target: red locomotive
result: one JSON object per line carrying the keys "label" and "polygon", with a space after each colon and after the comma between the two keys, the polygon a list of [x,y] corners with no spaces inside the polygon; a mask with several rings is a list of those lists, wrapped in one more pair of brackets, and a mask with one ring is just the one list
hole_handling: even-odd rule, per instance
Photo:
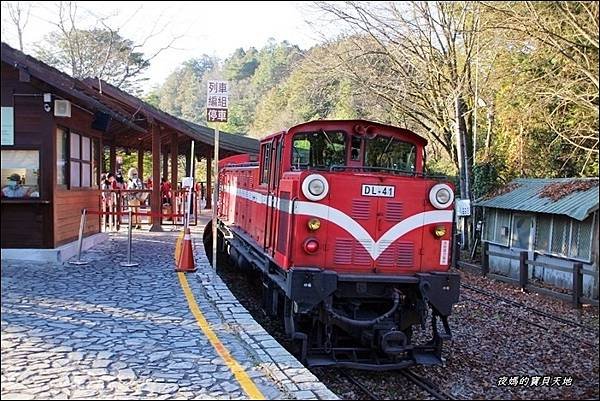
{"label": "red locomotive", "polygon": [[[453,187],[438,177],[427,176],[423,170],[426,140],[406,129],[360,120],[343,121],[313,121],[270,135],[261,141],[259,161],[254,163],[229,164],[225,158],[219,171],[218,242],[220,254],[226,254],[239,268],[255,268],[262,272],[265,308],[272,316],[282,312],[287,334],[299,342],[301,359],[311,366],[342,366],[378,370],[401,368],[415,364],[435,364],[441,362],[442,342],[452,336],[447,319],[459,297],[459,275],[449,272],[453,223]],[[431,338],[418,342],[412,326],[421,325],[423,331],[428,320],[432,326]],[[211,250],[212,231],[209,225],[204,234],[205,245]]]}

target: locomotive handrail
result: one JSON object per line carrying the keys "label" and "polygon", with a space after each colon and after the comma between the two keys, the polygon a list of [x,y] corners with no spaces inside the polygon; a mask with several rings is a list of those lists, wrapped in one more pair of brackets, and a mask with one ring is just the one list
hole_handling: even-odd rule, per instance
{"label": "locomotive handrail", "polygon": [[344,170],[347,169],[357,170],[376,171],[382,170],[401,173],[409,175],[422,175],[422,173],[417,173],[416,171],[412,171],[400,169],[386,167],[366,166],[359,166],[337,165],[333,165],[329,167],[329,171],[334,171],[338,169]]}
{"label": "locomotive handrail", "polygon": [[424,178],[441,179],[447,179],[448,177],[444,175],[436,174],[421,173],[414,171],[410,171],[398,169],[384,167],[366,166],[357,166],[337,165],[333,165],[329,167],[329,171],[342,171],[346,169],[354,170],[371,171],[377,171],[381,170],[388,171],[396,173],[400,173],[409,176],[419,176]]}
{"label": "locomotive handrail", "polygon": [[391,309],[385,313],[376,318],[369,320],[359,320],[353,319],[340,315],[334,311],[331,305],[326,305],[326,311],[331,314],[333,318],[337,320],[354,326],[363,327],[368,327],[374,325],[383,320],[387,318],[394,313],[397,309],[400,303],[400,297],[398,291],[394,291],[393,299],[394,303]]}

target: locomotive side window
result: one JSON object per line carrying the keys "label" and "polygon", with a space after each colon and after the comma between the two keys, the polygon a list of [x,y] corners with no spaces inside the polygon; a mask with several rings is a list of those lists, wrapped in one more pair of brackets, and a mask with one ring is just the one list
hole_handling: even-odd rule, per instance
{"label": "locomotive side window", "polygon": [[304,133],[295,134],[292,146],[292,167],[298,170],[312,168],[328,168],[333,165],[344,165],[346,160],[346,136],[344,132],[336,131],[327,131],[322,130],[318,132]]}
{"label": "locomotive side window", "polygon": [[391,137],[378,136],[377,138],[366,140],[365,163],[365,167],[381,168],[385,170],[394,170],[408,172],[414,172],[416,161],[416,145]]}
{"label": "locomotive side window", "polygon": [[260,184],[268,184],[271,155],[271,143],[267,143],[262,145],[261,153],[262,157],[261,170]]}
{"label": "locomotive side window", "polygon": [[283,141],[281,137],[277,142],[276,146],[273,150],[274,156],[274,172],[272,180],[272,187],[276,187],[281,175],[281,161]]}

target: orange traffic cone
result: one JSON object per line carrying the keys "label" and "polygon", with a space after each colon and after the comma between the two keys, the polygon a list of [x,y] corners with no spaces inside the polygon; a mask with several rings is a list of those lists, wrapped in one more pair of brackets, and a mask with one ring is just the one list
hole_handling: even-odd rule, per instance
{"label": "orange traffic cone", "polygon": [[195,272],[196,270],[195,266],[192,246],[190,233],[190,229],[186,228],[181,251],[175,271],[180,272]]}

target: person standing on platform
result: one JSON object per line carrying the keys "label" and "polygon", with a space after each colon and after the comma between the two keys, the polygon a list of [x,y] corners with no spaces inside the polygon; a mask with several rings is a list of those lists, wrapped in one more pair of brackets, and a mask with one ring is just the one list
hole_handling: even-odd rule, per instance
{"label": "person standing on platform", "polygon": [[171,205],[171,192],[172,188],[171,184],[167,179],[163,177],[161,181],[161,191],[162,201],[163,205]]}
{"label": "person standing on platform", "polygon": [[[138,170],[132,167],[128,171],[128,184],[127,189],[132,190],[138,189],[143,189],[143,184],[141,180],[138,176]],[[140,198],[141,193],[137,192],[133,192],[129,194],[129,207],[132,208],[134,213],[139,213],[139,206],[141,205]],[[135,226],[136,229],[141,229],[141,218],[137,215],[132,215],[132,226]]]}

